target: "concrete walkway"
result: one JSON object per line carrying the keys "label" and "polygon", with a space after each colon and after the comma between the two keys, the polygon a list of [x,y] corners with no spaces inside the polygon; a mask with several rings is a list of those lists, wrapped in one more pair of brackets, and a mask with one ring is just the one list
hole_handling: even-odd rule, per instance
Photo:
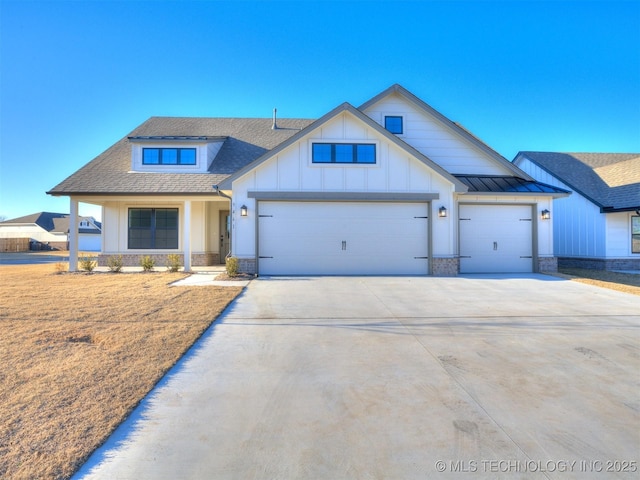
{"label": "concrete walkway", "polygon": [[450,278],[410,277],[357,277],[261,278],[253,281],[199,342],[79,472],[76,479],[345,479],[506,478],[510,479],[565,478],[637,478],[640,452],[640,297],[540,275],[513,277],[493,275]]}

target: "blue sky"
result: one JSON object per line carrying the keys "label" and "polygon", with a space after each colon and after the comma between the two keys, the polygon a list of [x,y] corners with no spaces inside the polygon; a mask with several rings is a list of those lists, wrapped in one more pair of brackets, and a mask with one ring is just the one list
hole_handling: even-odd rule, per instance
{"label": "blue sky", "polygon": [[[8,219],[41,211],[69,212],[69,200],[44,194],[152,115],[270,117],[275,106],[280,117],[317,118],[346,100],[356,107],[394,83],[399,83],[451,119],[462,124],[511,161],[519,150],[617,152],[640,152],[640,1],[408,1],[220,1],[0,1],[0,215]],[[81,213],[99,216],[99,210],[81,204]]]}

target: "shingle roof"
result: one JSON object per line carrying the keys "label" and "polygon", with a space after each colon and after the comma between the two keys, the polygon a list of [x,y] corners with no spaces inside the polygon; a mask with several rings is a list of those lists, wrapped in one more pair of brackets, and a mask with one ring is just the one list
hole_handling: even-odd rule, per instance
{"label": "shingle roof", "polygon": [[[70,220],[69,222],[69,214],[46,212],[40,212],[25,216],[0,222],[3,224],[35,224],[48,232],[54,232],[67,233],[69,229]],[[93,229],[80,228],[79,233],[99,233],[99,230]],[[94,222],[97,227],[101,229],[101,222]],[[88,218],[90,217],[77,217],[80,219]]]}
{"label": "shingle roof", "polygon": [[[55,195],[84,194],[140,194],[161,192],[165,194],[188,194],[211,193],[213,184],[219,183],[230,175],[310,124],[313,120],[299,119],[278,119],[278,129],[272,129],[272,118],[204,118],[182,117],[152,117],[129,134],[48,192]],[[222,147],[209,169],[208,173],[153,173],[131,172],[131,141],[128,137],[226,137]]]}
{"label": "shingle roof", "polygon": [[55,220],[68,217],[68,214],[48,212],[39,212],[33,214],[4,221],[3,224],[36,224],[47,231],[53,231],[55,227]]}
{"label": "shingle roof", "polygon": [[549,185],[539,182],[524,179],[512,176],[469,175],[454,175],[460,180],[469,187],[469,192],[488,193],[529,193],[560,194],[562,195],[570,193],[568,191]]}
{"label": "shingle roof", "polygon": [[525,151],[518,154],[525,157],[600,207],[604,211],[622,211],[640,209],[640,153],[577,153],[537,152]]}

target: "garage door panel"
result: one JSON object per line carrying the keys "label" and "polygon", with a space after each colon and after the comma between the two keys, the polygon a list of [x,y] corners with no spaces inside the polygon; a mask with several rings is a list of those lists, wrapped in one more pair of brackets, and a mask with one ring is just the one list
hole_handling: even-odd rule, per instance
{"label": "garage door panel", "polygon": [[428,251],[427,236],[428,224],[426,218],[414,218],[426,216],[427,204],[342,202],[261,202],[260,207],[259,230],[259,273],[265,274],[425,274],[429,271],[426,257]]}
{"label": "garage door panel", "polygon": [[460,273],[524,273],[533,271],[533,250],[532,233],[533,223],[531,207],[527,205],[461,205],[459,209],[460,215]]}

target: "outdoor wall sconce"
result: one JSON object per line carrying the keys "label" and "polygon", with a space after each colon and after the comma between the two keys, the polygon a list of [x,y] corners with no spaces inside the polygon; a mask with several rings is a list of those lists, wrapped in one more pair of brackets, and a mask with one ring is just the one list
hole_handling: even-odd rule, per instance
{"label": "outdoor wall sconce", "polygon": [[447,211],[446,207],[442,206],[441,206],[438,211],[438,216],[441,218],[443,218],[447,216]]}
{"label": "outdoor wall sconce", "polygon": [[241,217],[246,217],[248,214],[248,209],[246,205],[242,205],[240,209],[240,213]]}
{"label": "outdoor wall sconce", "polygon": [[549,220],[550,218],[550,211],[546,209],[545,209],[541,211],[541,219],[545,220]]}

